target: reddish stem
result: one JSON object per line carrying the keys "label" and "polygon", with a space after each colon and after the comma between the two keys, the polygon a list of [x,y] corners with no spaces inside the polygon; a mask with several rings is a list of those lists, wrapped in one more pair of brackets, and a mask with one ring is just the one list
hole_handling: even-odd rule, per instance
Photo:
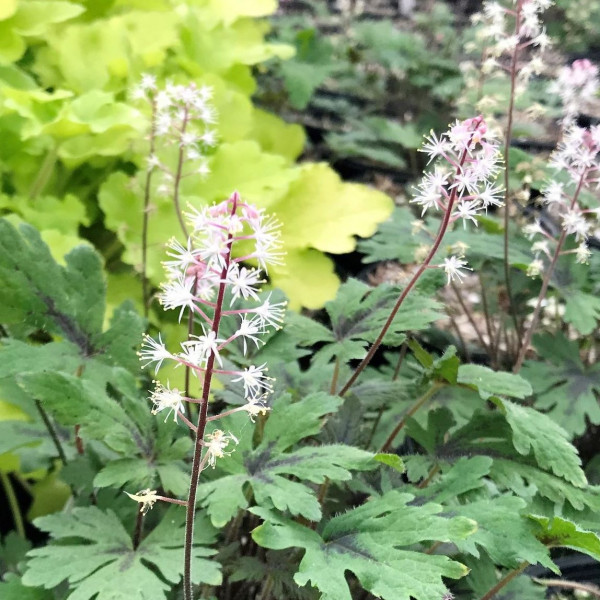
{"label": "reddish stem", "polygon": [[[453,187],[451,192],[446,210],[433,244],[423,263],[422,263],[398,298],[380,333],[369,350],[365,357],[358,366],[350,378],[338,393],[339,396],[344,396],[355,382],[361,373],[371,361],[376,352],[379,348],[397,313],[405,299],[429,265],[437,251],[448,228],[454,203],[458,192],[457,187]],[[468,153],[468,147],[463,152],[456,170],[460,172],[466,160]],[[473,131],[476,131],[482,119],[480,118],[474,121],[475,126]]]}
{"label": "reddish stem", "polygon": [[[214,368],[215,355],[212,351],[207,361],[202,392],[202,402],[200,407],[197,425],[196,437],[187,505],[184,550],[184,567],[183,582],[184,600],[193,600],[193,593],[191,577],[191,566],[196,498],[197,492],[197,487],[201,470],[202,462],[203,439],[207,422],[207,413],[209,396]],[[226,284],[226,277],[231,259],[232,234],[228,235],[228,250],[225,260],[225,264],[221,273],[220,282],[213,321],[212,330],[217,337],[221,317]],[[232,198],[232,206],[231,215],[236,214],[238,197],[235,193]]]}

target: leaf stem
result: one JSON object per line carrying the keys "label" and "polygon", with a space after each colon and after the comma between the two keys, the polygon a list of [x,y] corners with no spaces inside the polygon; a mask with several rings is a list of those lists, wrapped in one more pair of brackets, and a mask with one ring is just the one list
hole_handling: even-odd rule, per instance
{"label": "leaf stem", "polygon": [[57,450],[59,456],[64,466],[68,463],[64,450],[57,433],[48,415],[39,400],[35,399],[34,402],[39,413],[45,426],[48,431],[53,442]]}
{"label": "leaf stem", "polygon": [[42,193],[47,184],[57,160],[58,154],[56,146],[53,146],[48,152],[44,158],[36,177],[29,191],[29,198],[34,199],[38,197],[38,195]]}
{"label": "leaf stem", "polygon": [[339,376],[340,368],[340,359],[338,355],[335,361],[333,373],[331,382],[330,387],[330,394],[335,396]]}
{"label": "leaf stem", "polygon": [[[207,422],[207,412],[215,359],[215,353],[211,352],[206,365],[202,393],[202,403],[199,411],[189,492],[187,501],[184,550],[184,563],[183,584],[184,600],[193,600],[193,592],[191,576],[191,566],[197,487],[204,460],[202,456],[204,434]],[[226,277],[231,259],[232,243],[232,235],[230,232],[227,243],[228,251],[225,257],[225,263],[222,270],[213,321],[212,330],[217,338],[222,314],[226,282]],[[233,194],[231,215],[233,216],[237,209],[237,194]]]}
{"label": "leaf stem", "polygon": [[19,536],[25,540],[26,536],[22,514],[19,505],[10,477],[4,471],[0,470],[0,479],[9,505],[15,528]]}
{"label": "leaf stem", "polygon": [[466,315],[469,322],[473,328],[480,343],[483,349],[489,354],[490,352],[490,347],[485,341],[479,327],[478,326],[471,311],[466,304],[459,289],[456,284],[452,281],[451,286],[460,305]]}
{"label": "leaf stem", "polygon": [[531,564],[525,561],[518,567],[511,571],[506,575],[481,597],[480,600],[491,600],[496,594],[499,591],[519,575]]}
{"label": "leaf stem", "polygon": [[[142,236],[142,288],[144,317],[147,319],[149,310],[149,294],[147,272],[148,233],[150,205],[151,184],[154,168],[148,165],[144,186]],[[154,96],[152,96],[151,103],[151,120],[150,139],[149,156],[153,157],[155,153],[156,137],[156,102]]]}
{"label": "leaf stem", "polygon": [[[513,125],[516,84],[516,80],[519,52],[519,45],[516,44],[512,55],[510,69],[510,90],[509,103],[505,136],[504,159],[505,163],[504,178],[505,198],[504,209],[504,230],[503,234],[504,250],[504,272],[506,288],[510,310],[516,333],[520,336],[520,329],[513,300],[510,278],[509,247],[509,219],[510,215],[509,204],[509,171],[510,161],[509,156]],[[519,34],[521,27],[521,21],[523,0],[517,0],[515,20],[515,35]]]}
{"label": "leaf stem", "polygon": [[380,452],[387,452],[396,437],[406,424],[407,420],[415,414],[421,406],[422,406],[438,392],[445,384],[437,380],[410,408],[402,417],[400,421],[391,433],[381,448]]}

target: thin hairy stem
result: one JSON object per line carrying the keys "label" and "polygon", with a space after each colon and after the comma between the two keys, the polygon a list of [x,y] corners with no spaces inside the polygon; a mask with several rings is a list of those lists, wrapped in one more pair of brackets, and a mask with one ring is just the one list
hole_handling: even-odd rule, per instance
{"label": "thin hairy stem", "polygon": [[[509,156],[513,125],[517,70],[519,54],[519,45],[516,44],[512,55],[510,69],[510,88],[509,103],[505,136],[504,159],[505,163],[504,176],[505,200],[503,241],[504,249],[504,270],[506,290],[509,304],[509,308],[516,332],[520,335],[520,329],[513,298],[510,277],[509,248],[509,223],[510,217],[509,202],[510,198],[509,189],[509,174],[510,160]],[[515,35],[518,35],[521,25],[522,8],[523,0],[517,0],[515,22]]]}
{"label": "thin hairy stem", "polygon": [[498,592],[515,578],[519,575],[531,564],[527,562],[523,562],[520,566],[511,571],[479,599],[481,600],[491,600]]}
{"label": "thin hairy stem", "polygon": [[[530,345],[532,337],[538,322],[544,300],[546,296],[551,278],[553,274],[568,232],[563,227],[551,262],[544,276],[542,285],[530,324],[526,331],[523,339],[518,350],[518,356],[513,369],[513,373],[519,373]],[[587,173],[584,171],[580,178],[578,185],[571,201],[570,210],[573,210],[586,177]]]}
{"label": "thin hairy stem", "polygon": [[479,273],[478,276],[480,284],[481,292],[482,304],[489,341],[489,356],[493,366],[495,363],[494,356],[495,342],[496,344],[493,322],[491,316],[487,299],[487,296],[481,273]]}
{"label": "thin hairy stem", "polygon": [[[148,229],[150,208],[151,185],[154,169],[148,164],[144,186],[143,209],[142,236],[142,289],[144,317],[148,319],[149,303],[149,284],[147,276]],[[155,153],[156,137],[156,102],[153,96],[151,102],[151,124],[149,144],[149,156],[153,157]]]}
{"label": "thin hairy stem", "polygon": [[401,347],[397,363],[393,374],[392,381],[396,381],[398,379],[402,365],[408,349],[408,345],[405,341]]}
{"label": "thin hairy stem", "polygon": [[394,440],[406,424],[407,420],[411,417],[446,384],[439,382],[435,382],[430,389],[425,392],[409,409],[403,416],[398,424],[390,434],[385,442],[382,446],[380,452],[388,452]]}
{"label": "thin hairy stem", "polygon": [[19,505],[10,477],[4,472],[0,470],[0,478],[9,506],[16,532],[22,538],[26,537],[23,519]]}
{"label": "thin hairy stem", "polygon": [[340,368],[340,361],[339,357],[336,357],[332,378],[330,385],[330,394],[335,396],[339,376]]}
{"label": "thin hairy stem", "polygon": [[459,288],[455,283],[451,283],[451,286],[460,305],[467,317],[476,334],[479,341],[483,349],[489,354],[490,352],[490,346],[486,343],[480,330],[477,324],[471,311],[465,303]]}
{"label": "thin hairy stem", "polygon": [[[189,492],[187,501],[184,552],[184,572],[183,576],[184,600],[193,600],[193,592],[191,576],[191,567],[195,513],[195,508],[198,483],[203,464],[206,460],[206,455],[202,458],[203,443],[207,419],[207,412],[215,359],[215,354],[211,351],[207,362],[202,391],[202,403],[199,411]],[[222,270],[213,321],[212,330],[217,338],[222,314],[226,283],[226,278],[231,258],[232,234],[228,235],[228,251],[225,258],[225,263]],[[234,215],[237,209],[237,199],[234,195],[231,214]]]}
{"label": "thin hairy stem", "polygon": [[57,450],[59,456],[64,466],[68,463],[64,450],[57,433],[48,415],[42,405],[38,399],[34,400],[36,407],[49,434]]}
{"label": "thin hairy stem", "polygon": [[[451,214],[458,194],[458,187],[453,187],[447,202],[446,209],[435,239],[432,246],[423,262],[416,271],[409,282],[400,295],[389,315],[378,336],[370,348],[367,354],[355,370],[349,379],[339,392],[339,396],[344,396],[354,383],[362,372],[371,361],[382,343],[385,336],[404,301],[421,276],[429,266],[439,247],[450,223]],[[461,171],[467,158],[468,153],[468,149],[464,149],[457,167],[457,172]],[[475,131],[482,120],[475,121]]]}

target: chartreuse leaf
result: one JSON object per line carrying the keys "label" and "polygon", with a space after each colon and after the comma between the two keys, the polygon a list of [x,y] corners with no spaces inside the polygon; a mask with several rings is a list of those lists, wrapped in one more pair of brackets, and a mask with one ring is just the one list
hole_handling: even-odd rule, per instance
{"label": "chartreuse leaf", "polygon": [[532,391],[531,384],[519,375],[505,372],[497,372],[487,367],[473,364],[461,365],[458,371],[458,383],[474,386],[479,392],[482,399],[486,400],[493,396],[507,396],[522,399],[531,395]]}
{"label": "chartreuse leaf", "polygon": [[538,336],[534,338],[534,344],[538,353],[543,360],[539,361],[527,361],[522,370],[523,375],[531,382],[536,398],[535,407],[540,409],[573,436],[583,434],[587,425],[587,420],[594,424],[600,424],[600,407],[595,393],[600,391],[600,364],[584,365],[579,357],[579,349],[576,342],[568,339],[560,331],[550,336]]}
{"label": "chartreuse leaf", "polygon": [[568,435],[566,431],[546,415],[529,407],[518,405],[507,400],[496,399],[495,402],[503,412],[512,430],[512,440],[515,448],[521,455],[527,455],[532,451],[537,462],[542,469],[547,470],[579,487],[585,487],[587,483],[576,448],[568,442]]}
{"label": "chartreuse leaf", "polygon": [[566,547],[587,554],[595,559],[600,561],[600,539],[596,533],[583,530],[575,523],[559,516],[555,516],[551,518],[539,515],[529,515],[529,518],[537,524],[537,537],[550,547]]}
{"label": "chartreuse leaf", "polygon": [[472,520],[461,517],[445,518],[438,516],[442,509],[440,505],[429,503],[420,506],[408,505],[414,497],[394,490],[381,497],[372,499],[361,506],[328,520],[321,535],[314,531],[264,508],[253,508],[252,511],[266,521],[253,531],[253,539],[261,546],[274,549],[297,547],[303,548],[305,553],[294,578],[299,585],[310,584],[318,589],[323,600],[352,600],[345,575],[348,570],[354,573],[364,589],[386,600],[437,600],[447,592],[441,577],[460,578],[468,572],[464,566],[444,556],[432,555],[405,548],[422,542],[430,545],[431,541],[461,541],[474,532],[476,525]]}
{"label": "chartreuse leaf", "polygon": [[[49,534],[53,540],[47,545],[29,552],[30,559],[23,580],[24,585],[52,588],[67,580],[71,591],[70,600],[142,600],[164,596],[180,580],[183,570],[183,532],[185,512],[178,507],[168,510],[160,523],[134,550],[132,540],[112,510],[103,511],[95,506],[74,508],[71,513],[58,513],[37,519],[34,524]],[[215,531],[201,514],[197,514],[197,536],[193,551],[195,583],[219,584],[221,580],[218,562],[206,558],[216,552],[206,547],[215,540]]]}

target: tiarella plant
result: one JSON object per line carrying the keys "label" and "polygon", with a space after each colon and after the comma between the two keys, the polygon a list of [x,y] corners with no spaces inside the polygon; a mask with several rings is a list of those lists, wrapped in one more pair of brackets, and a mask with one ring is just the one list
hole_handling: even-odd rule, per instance
{"label": "tiarella plant", "polygon": [[[191,567],[197,488],[201,472],[208,466],[215,467],[217,459],[229,455],[238,440],[234,434],[217,429],[209,433],[205,432],[207,423],[241,411],[247,412],[251,420],[269,410],[268,399],[273,390],[266,363],[257,366],[251,365],[239,371],[225,368],[220,352],[236,340],[242,340],[245,355],[249,343],[259,347],[269,328],[279,329],[283,320],[285,302],[271,302],[269,295],[264,302],[259,302],[258,289],[269,264],[281,264],[279,224],[276,219],[242,200],[236,191],[229,199],[219,204],[192,211],[187,214],[192,233],[185,246],[174,240],[170,243],[169,260],[165,262],[168,278],[159,296],[164,308],[178,310],[180,322],[186,310],[201,322],[202,334],[189,336],[176,354],[168,351],[159,334],[157,341],[147,335],[140,356],[147,366],[154,363],[157,372],[164,360],[172,360],[190,371],[201,380],[202,396],[196,399],[157,381],[151,399],[154,405],[153,414],[167,410],[166,420],[171,414],[176,422],[180,419],[193,433],[195,441],[189,491],[185,501],[167,499],[148,489],[128,496],[142,504],[140,511],[145,512],[158,500],[186,504],[184,572],[184,598],[193,600]],[[211,416],[207,413],[214,375],[229,375],[243,387],[245,405]],[[233,319],[237,324],[226,338],[219,337],[222,319]],[[186,404],[198,404],[199,409],[196,424],[191,422]],[[240,243],[246,247],[242,257],[234,257],[233,250]],[[258,268],[243,266],[242,261],[256,261]],[[240,299],[246,304],[242,309],[235,302]]]}

